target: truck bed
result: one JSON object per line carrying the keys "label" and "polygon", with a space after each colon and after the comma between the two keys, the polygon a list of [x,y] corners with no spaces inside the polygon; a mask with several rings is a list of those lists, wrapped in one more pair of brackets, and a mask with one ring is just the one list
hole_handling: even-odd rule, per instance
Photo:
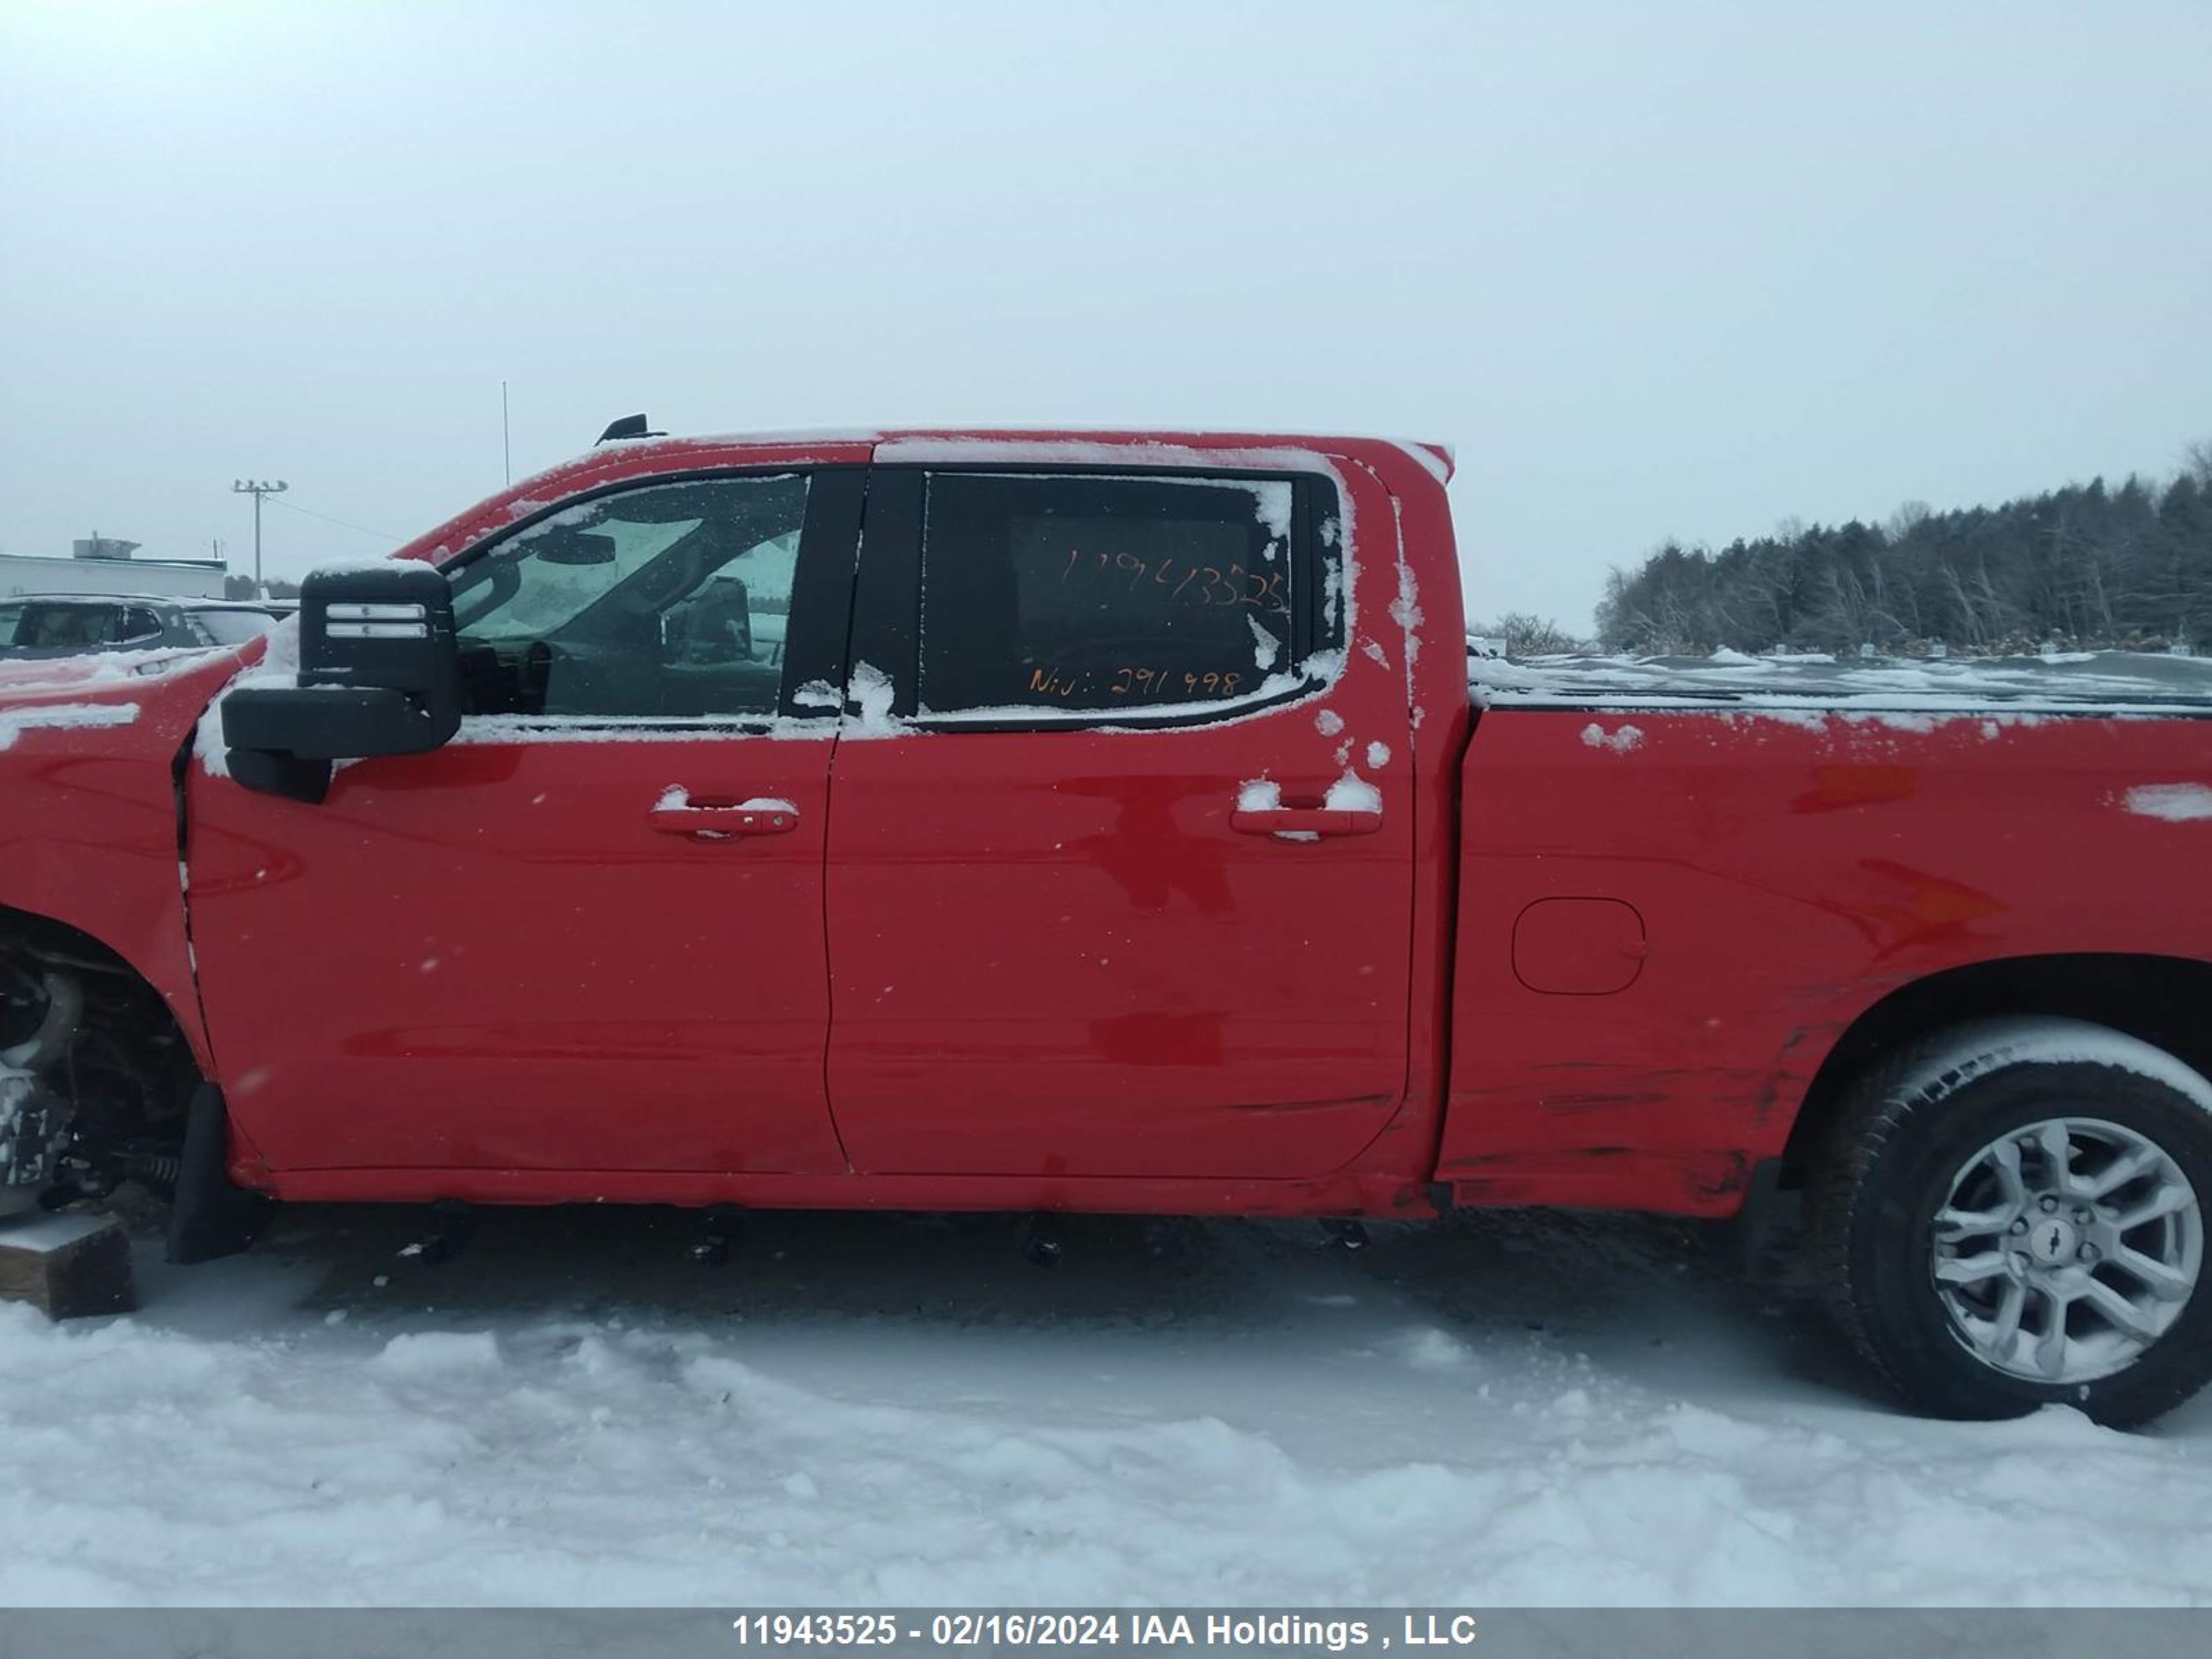
{"label": "truck bed", "polygon": [[1574,658],[1473,662],[1478,719],[1464,758],[1451,1080],[1437,1177],[1462,1202],[1548,1202],[1724,1214],[1738,1206],[1756,1163],[1778,1155],[1838,1038],[1887,998],[2014,963],[2060,962],[2087,995],[2106,960],[2194,957],[2212,927],[2212,896],[2189,875],[2212,849],[2212,662],[2103,653],[2069,658],[1912,663]]}
{"label": "truck bed", "polygon": [[1726,651],[1706,657],[1635,657],[1589,654],[1549,655],[1516,660],[1470,654],[1468,676],[1478,702],[1486,706],[1601,708],[1750,706],[1942,712],[1996,707],[2059,712],[2212,713],[2212,658],[2106,651],[1978,658],[1884,658],[1842,659],[1820,653],[1753,657]]}

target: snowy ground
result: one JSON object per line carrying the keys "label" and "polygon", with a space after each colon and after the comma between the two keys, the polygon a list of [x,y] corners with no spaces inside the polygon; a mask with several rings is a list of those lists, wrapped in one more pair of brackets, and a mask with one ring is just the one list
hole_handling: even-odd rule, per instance
{"label": "snowy ground", "polygon": [[12,1496],[0,1602],[599,1603],[923,1602],[2014,1603],[2212,1601],[2212,1401],[2198,1401],[2143,1436],[2110,1433],[2064,1410],[1999,1426],[1916,1422],[1867,1397],[1822,1330],[1735,1288],[1692,1232],[1662,1223],[1499,1213],[1378,1231],[1372,1249],[1346,1256],[1301,1225],[1078,1218],[1055,1272],[1020,1262],[1002,1217],[757,1216],[738,1261],[714,1273],[684,1260],[691,1224],[662,1212],[517,1212],[491,1216],[469,1255],[441,1267],[398,1257],[417,1218],[402,1211],[295,1210],[255,1255],[178,1272],[141,1241],[143,1314],[54,1328],[22,1307],[0,1306],[0,1486]]}

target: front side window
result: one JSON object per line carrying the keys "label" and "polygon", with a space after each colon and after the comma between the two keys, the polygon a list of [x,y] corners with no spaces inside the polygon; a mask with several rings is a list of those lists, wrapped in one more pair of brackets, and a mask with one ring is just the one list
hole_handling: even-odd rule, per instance
{"label": "front side window", "polygon": [[777,709],[782,689],[782,648],[808,493],[805,475],[696,479],[641,488],[588,500],[519,531],[458,570],[452,580],[468,713],[550,716],[643,716],[768,715]]}
{"label": "front side window", "polygon": [[1299,562],[1293,557],[1296,491],[1291,480],[939,473],[927,481],[922,538],[919,702],[921,714],[1004,711],[1018,719],[1044,711],[1142,714],[1239,701],[1292,685]]}

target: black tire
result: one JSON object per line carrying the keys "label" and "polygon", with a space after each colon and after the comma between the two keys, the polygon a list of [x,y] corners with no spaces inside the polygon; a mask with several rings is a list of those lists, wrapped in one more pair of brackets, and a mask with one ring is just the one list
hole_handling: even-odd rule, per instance
{"label": "black tire", "polygon": [[2212,1296],[2201,1279],[2172,1322],[2125,1368],[2087,1382],[2034,1382],[1986,1364],[1957,1335],[1931,1276],[1936,1218],[1960,1170],[2001,1135],[2056,1116],[2094,1116],[2150,1140],[2174,1163],[2203,1205],[2212,1204],[2212,1084],[2161,1049],[2106,1028],[2076,1020],[1993,1021],[1955,1029],[1905,1051],[1863,1080],[1829,1133],[1808,1182],[1808,1254],[1823,1300],[1859,1353],[1916,1409],[1938,1416],[1977,1419],[2017,1416],[2048,1403],[2070,1404],[2100,1423],[2124,1427],[2147,1422],[2187,1400],[2212,1379]]}

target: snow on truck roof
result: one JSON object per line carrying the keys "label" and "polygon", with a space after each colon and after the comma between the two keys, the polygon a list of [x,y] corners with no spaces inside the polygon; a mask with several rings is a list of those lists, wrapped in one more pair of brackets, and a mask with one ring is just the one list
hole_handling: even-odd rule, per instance
{"label": "snow on truck roof", "polygon": [[1569,654],[1511,659],[1471,653],[1468,677],[1477,701],[1488,706],[1643,710],[1759,708],[1819,713],[1832,708],[1915,713],[2001,708],[2020,712],[2212,714],[2212,658],[2111,651],[1972,658],[1839,659],[1824,653],[1754,657],[1725,650],[1708,657],[1644,657]]}
{"label": "snow on truck roof", "polygon": [[1344,443],[1382,443],[1401,449],[1441,481],[1449,481],[1455,466],[1455,447],[1445,442],[1348,434],[1323,434],[1246,428],[1158,428],[1045,427],[806,428],[681,434],[649,432],[602,439],[594,449],[611,444],[679,449],[699,447],[802,447],[819,444],[870,445],[896,452],[943,451],[951,446],[1095,445],[1116,448],[1170,447],[1241,447],[1323,449]]}

